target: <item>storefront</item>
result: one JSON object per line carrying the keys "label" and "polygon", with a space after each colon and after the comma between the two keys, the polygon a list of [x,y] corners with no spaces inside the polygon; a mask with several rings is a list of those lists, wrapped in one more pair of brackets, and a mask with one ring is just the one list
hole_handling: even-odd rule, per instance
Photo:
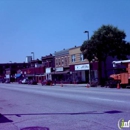
{"label": "storefront", "polygon": [[46,80],[52,80],[52,75],[51,74],[52,70],[50,66],[48,69],[47,67],[45,71],[46,75]]}
{"label": "storefront", "polygon": [[69,71],[70,73],[69,69],[67,69],[63,67],[58,67],[54,69],[56,70],[50,74],[52,74],[52,79],[58,83],[62,82],[63,83],[70,83],[69,77],[70,79],[70,75]]}
{"label": "storefront", "polygon": [[40,83],[46,79],[46,75],[44,74],[38,74],[40,75],[35,75],[35,80],[39,83]]}
{"label": "storefront", "polygon": [[89,82],[89,68],[90,70],[89,64],[82,64],[78,65],[71,65],[70,68],[72,82],[81,83],[85,83]]}

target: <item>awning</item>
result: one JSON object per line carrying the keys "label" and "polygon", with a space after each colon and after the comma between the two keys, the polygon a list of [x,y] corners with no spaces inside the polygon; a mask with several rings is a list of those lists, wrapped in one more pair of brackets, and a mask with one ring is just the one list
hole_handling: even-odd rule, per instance
{"label": "awning", "polygon": [[34,77],[36,75],[32,74],[28,74],[25,76],[30,77]]}
{"label": "awning", "polygon": [[43,76],[47,76],[44,74],[39,75],[41,74],[37,75],[34,75],[38,77]]}
{"label": "awning", "polygon": [[68,71],[62,71],[52,72],[49,74],[69,74],[70,71],[66,70]]}
{"label": "awning", "polygon": [[15,77],[18,78],[22,75],[20,74],[15,74]]}

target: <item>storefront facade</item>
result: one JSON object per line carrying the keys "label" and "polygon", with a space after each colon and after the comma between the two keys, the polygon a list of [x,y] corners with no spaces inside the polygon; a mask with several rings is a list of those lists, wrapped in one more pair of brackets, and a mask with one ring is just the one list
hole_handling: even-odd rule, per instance
{"label": "storefront facade", "polygon": [[56,52],[55,53],[55,65],[54,72],[52,74],[54,75],[52,75],[54,80],[58,81],[56,82],[70,83],[69,76],[70,78],[69,63],[69,49],[63,49],[63,50]]}
{"label": "storefront facade", "polygon": [[47,55],[41,58],[42,62],[42,66],[45,67],[45,71],[44,76],[45,74],[45,79],[43,80],[53,80],[52,73],[53,71],[54,73],[55,63],[55,56],[51,54],[49,55]]}
{"label": "storefront facade", "polygon": [[78,47],[76,47],[69,49],[69,62],[71,77],[72,82],[75,83],[75,82],[78,83],[88,83],[89,81],[89,77],[90,67],[89,63],[87,59],[84,59],[82,52],[80,50],[80,46]]}

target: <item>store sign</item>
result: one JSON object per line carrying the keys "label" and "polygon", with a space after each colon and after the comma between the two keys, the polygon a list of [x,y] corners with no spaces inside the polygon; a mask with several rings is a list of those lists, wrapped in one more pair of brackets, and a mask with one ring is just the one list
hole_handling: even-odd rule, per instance
{"label": "store sign", "polygon": [[89,64],[85,64],[81,65],[75,65],[75,70],[89,70],[90,69]]}
{"label": "store sign", "polygon": [[51,68],[46,68],[46,73],[51,73]]}
{"label": "store sign", "polygon": [[55,69],[57,70],[55,71],[63,71],[63,67],[59,67]]}
{"label": "store sign", "polygon": [[9,77],[10,79],[10,75],[6,75],[7,80]]}

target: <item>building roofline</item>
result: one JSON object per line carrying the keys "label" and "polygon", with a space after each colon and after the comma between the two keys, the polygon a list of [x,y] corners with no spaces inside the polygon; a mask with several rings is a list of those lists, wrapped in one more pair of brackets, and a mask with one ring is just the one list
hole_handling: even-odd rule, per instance
{"label": "building roofline", "polygon": [[75,46],[75,47],[68,49],[70,50],[77,49],[75,48],[80,48],[82,46]]}

